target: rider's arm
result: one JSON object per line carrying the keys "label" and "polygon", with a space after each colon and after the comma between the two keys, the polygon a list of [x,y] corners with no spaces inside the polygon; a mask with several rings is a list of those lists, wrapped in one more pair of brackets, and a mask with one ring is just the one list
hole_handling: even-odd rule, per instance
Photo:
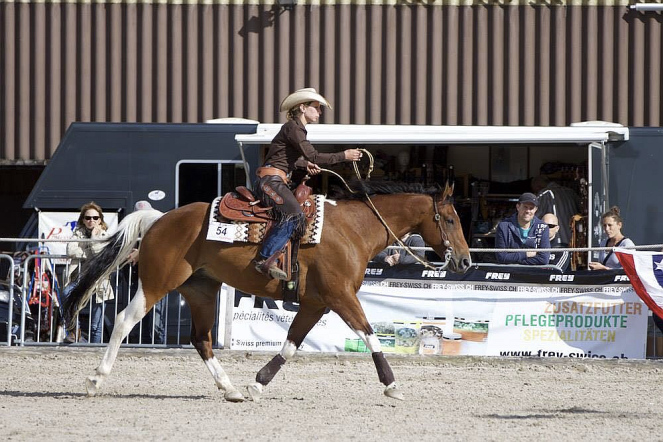
{"label": "rider's arm", "polygon": [[285,134],[290,141],[292,145],[297,147],[302,156],[295,164],[299,168],[306,168],[306,164],[301,161],[303,160],[309,161],[316,164],[331,165],[346,161],[345,155],[344,151],[329,153],[324,153],[318,152],[306,138],[306,131],[301,125],[293,125],[288,128],[288,132]]}

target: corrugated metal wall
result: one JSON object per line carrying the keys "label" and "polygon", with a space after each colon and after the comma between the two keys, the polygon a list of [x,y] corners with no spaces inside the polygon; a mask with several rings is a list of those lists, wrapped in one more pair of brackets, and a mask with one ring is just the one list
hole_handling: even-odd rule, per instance
{"label": "corrugated metal wall", "polygon": [[661,13],[631,11],[625,3],[596,6],[571,6],[560,3],[516,6],[439,4],[435,2],[388,4],[372,1],[347,4],[299,4],[289,11],[274,5],[208,0],[183,4],[179,1],[42,2],[0,0],[0,162],[48,159],[71,121],[143,122],[199,122],[218,117],[245,117],[267,123],[284,120],[277,112],[279,102],[289,91],[309,85],[318,88],[335,106],[322,117],[324,123],[481,125],[567,125],[575,121],[600,119],[628,125],[661,126]]}

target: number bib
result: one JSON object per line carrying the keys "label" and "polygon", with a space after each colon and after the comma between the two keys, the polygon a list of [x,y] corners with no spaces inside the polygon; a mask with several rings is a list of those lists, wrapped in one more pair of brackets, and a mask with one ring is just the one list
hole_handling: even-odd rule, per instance
{"label": "number bib", "polygon": [[235,241],[236,235],[236,224],[226,223],[222,223],[214,221],[209,223],[207,235],[207,239],[210,240],[225,242],[231,243]]}

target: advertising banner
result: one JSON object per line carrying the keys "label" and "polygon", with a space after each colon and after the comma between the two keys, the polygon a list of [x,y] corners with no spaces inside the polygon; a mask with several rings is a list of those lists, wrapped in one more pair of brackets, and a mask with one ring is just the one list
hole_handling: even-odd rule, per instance
{"label": "advertising banner", "polygon": [[[462,276],[419,269],[413,274],[401,274],[392,270],[369,268],[358,295],[367,317],[381,342],[383,351],[404,354],[524,356],[590,358],[644,358],[648,309],[635,293],[623,274],[604,274],[598,277],[540,273],[489,272],[475,269]],[[279,351],[282,346],[297,309],[297,305],[259,298],[237,291],[233,310],[231,349]],[[368,351],[363,343],[335,313],[327,312],[311,331],[300,348],[305,351]]]}

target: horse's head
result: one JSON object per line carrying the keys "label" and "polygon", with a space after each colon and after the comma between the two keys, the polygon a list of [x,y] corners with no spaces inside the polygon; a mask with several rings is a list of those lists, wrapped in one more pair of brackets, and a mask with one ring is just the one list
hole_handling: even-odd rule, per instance
{"label": "horse's head", "polygon": [[468,246],[464,236],[460,220],[453,204],[453,187],[447,183],[443,191],[433,194],[430,215],[424,219],[418,230],[427,244],[432,247],[439,256],[443,258],[448,253],[450,257],[449,269],[453,271],[463,273],[468,270],[471,265],[471,259]]}
{"label": "horse's head", "polygon": [[[444,190],[438,187],[432,188],[425,188],[419,183],[351,181],[346,189],[340,188],[335,198],[367,200],[372,208],[371,219],[379,220],[387,229],[388,235],[384,236],[384,229],[368,229],[378,243],[387,240],[389,246],[395,237],[400,237],[407,232],[415,232],[420,234],[427,245],[433,248],[443,259],[449,256],[449,269],[456,272],[466,272],[472,264],[468,246],[464,237],[460,221],[453,205],[453,186],[446,185]],[[375,203],[379,208],[375,207],[368,195],[387,195],[387,198],[376,199]],[[382,216],[387,214],[394,214],[387,224]]]}

